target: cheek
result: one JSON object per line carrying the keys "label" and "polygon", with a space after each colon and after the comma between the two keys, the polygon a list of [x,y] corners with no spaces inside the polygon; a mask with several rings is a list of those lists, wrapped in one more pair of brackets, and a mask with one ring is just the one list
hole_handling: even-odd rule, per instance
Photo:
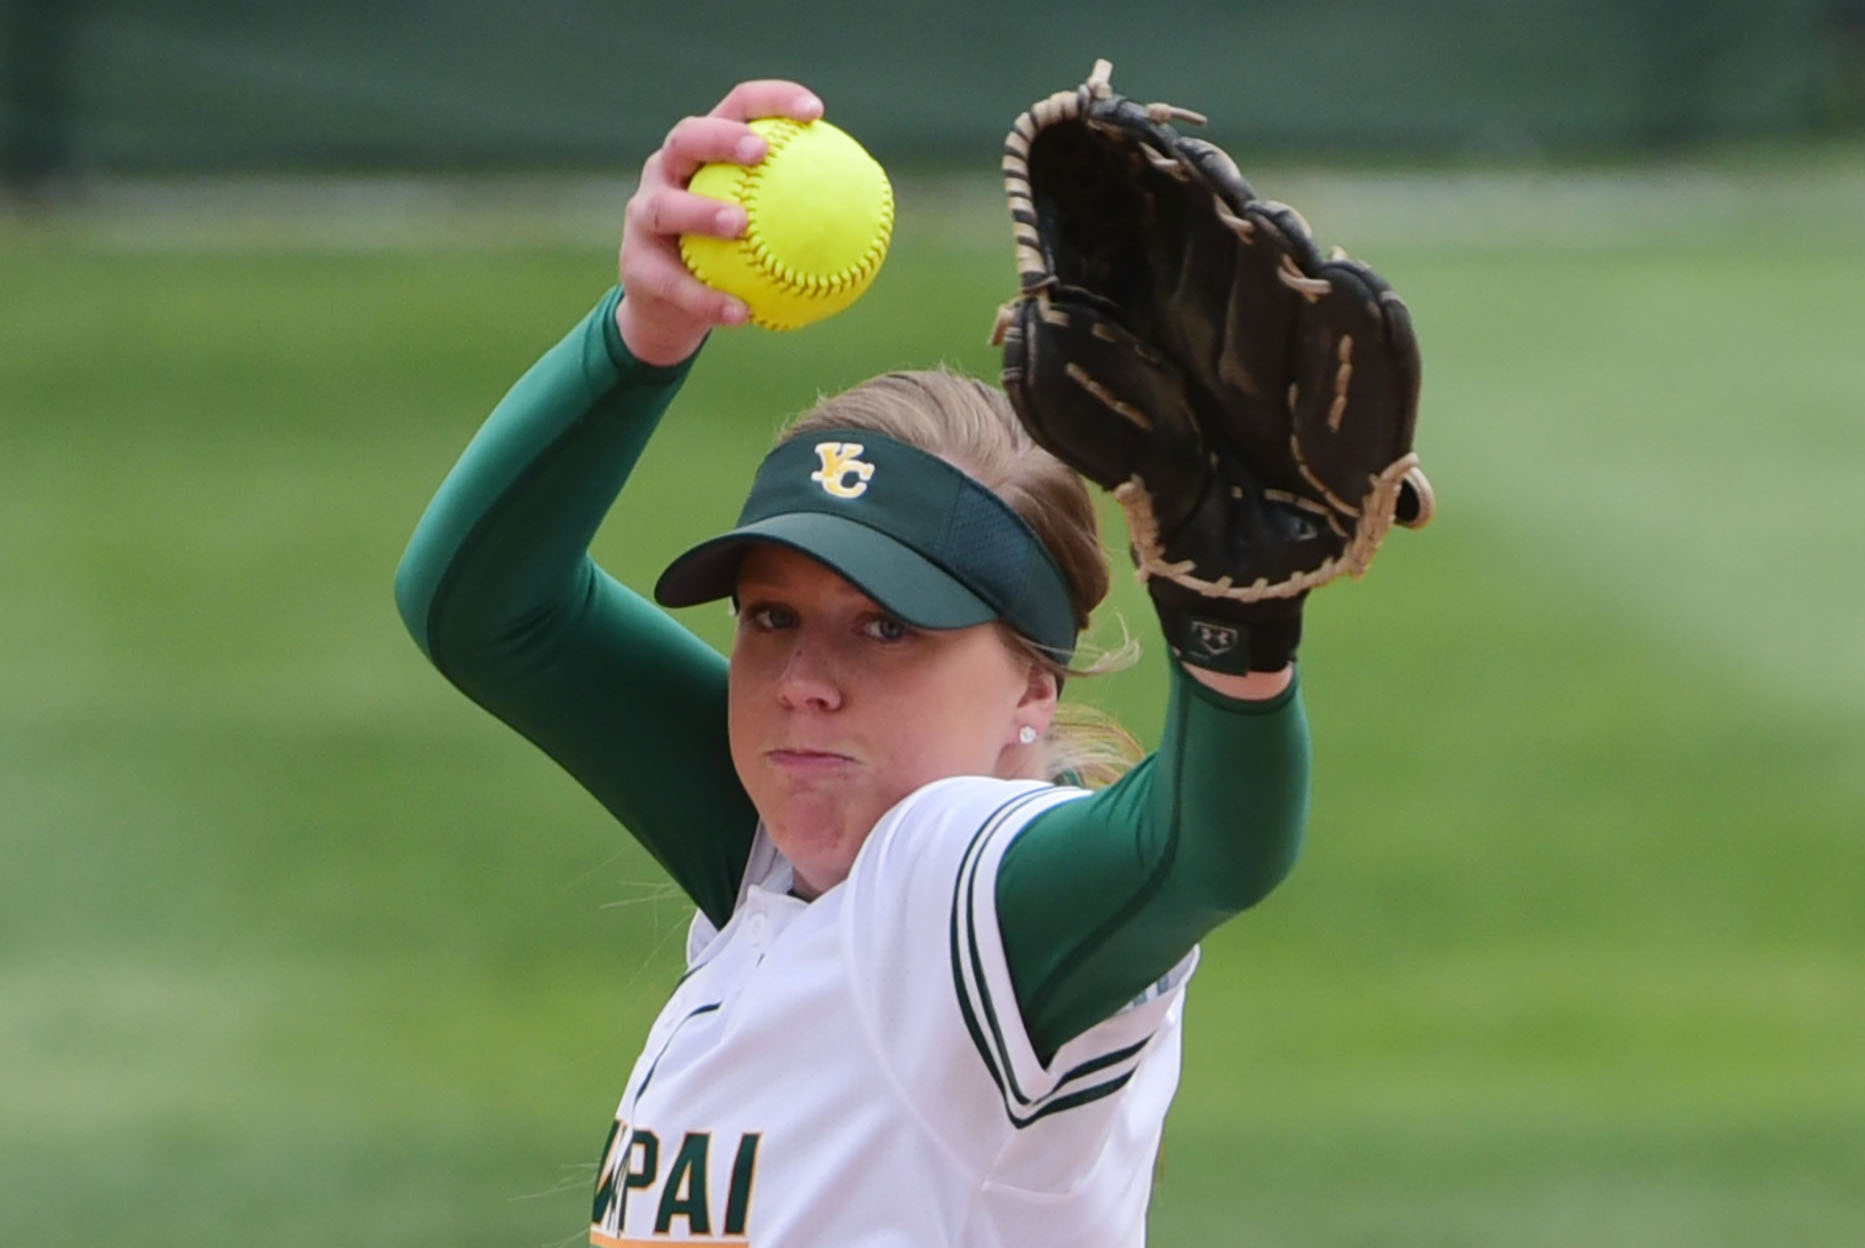
{"label": "cheek", "polygon": [[962,677],[944,678],[929,683],[914,700],[912,713],[900,714],[898,721],[905,730],[901,760],[922,780],[960,774],[990,774],[1011,731],[1022,683],[988,665],[969,666]]}
{"label": "cheek", "polygon": [[766,709],[771,701],[768,697],[759,697],[762,690],[756,665],[745,658],[742,649],[735,648],[728,667],[727,712],[728,744],[735,769],[743,781],[750,779],[746,764],[751,760],[755,742],[761,738],[760,711]]}

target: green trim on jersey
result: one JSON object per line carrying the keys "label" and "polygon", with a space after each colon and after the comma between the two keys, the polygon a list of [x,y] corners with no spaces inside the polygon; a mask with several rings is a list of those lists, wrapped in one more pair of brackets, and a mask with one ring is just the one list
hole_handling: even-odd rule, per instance
{"label": "green trim on jersey", "polygon": [[[1019,810],[1044,796],[1041,790],[1011,799],[990,816],[969,843],[954,883],[949,935],[954,988],[967,1029],[1002,1097],[1008,1118],[1019,1130],[1051,1114],[1093,1102],[1119,1090],[1133,1077],[1139,1056],[1151,1037],[1083,1062],[1064,1073],[1047,1093],[1033,1097],[1020,1086],[1004,1036],[1004,1026],[988,986],[985,959],[972,918],[977,904],[978,871],[990,842]],[[1070,1087],[1090,1075],[1101,1072],[1127,1061],[1132,1063],[1115,1077],[1086,1087]]]}

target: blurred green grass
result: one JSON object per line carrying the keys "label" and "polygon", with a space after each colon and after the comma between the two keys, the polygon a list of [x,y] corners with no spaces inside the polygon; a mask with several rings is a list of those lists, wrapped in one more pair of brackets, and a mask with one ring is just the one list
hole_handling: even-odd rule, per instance
{"label": "blurred green grass", "polygon": [[[1268,904],[1214,936],[1191,999],[1186,1086],[1171,1117],[1155,1242],[1331,1245],[1856,1245],[1865,1235],[1865,846],[1865,596],[1856,571],[1865,381],[1852,281],[1865,230],[1760,221],[1740,231],[1464,246],[1393,238],[1368,254],[1415,306],[1429,366],[1420,444],[1444,505],[1431,531],[1395,536],[1369,579],[1315,597],[1303,675],[1317,738],[1317,798],[1305,862]],[[69,1244],[129,1231],[144,1246],[579,1243],[595,1153],[637,1043],[676,973],[686,910],[624,836],[555,768],[445,687],[401,633],[388,593],[401,546],[432,489],[503,388],[599,296],[611,264],[605,239],[580,248],[140,247],[30,228],[0,239],[0,583],[0,1163],[0,1243]],[[989,373],[985,332],[1010,279],[997,224],[960,215],[904,236],[862,309],[798,336],[728,335],[712,345],[597,545],[605,564],[636,583],[731,514],[781,417],[879,370],[945,361]],[[1152,737],[1161,705],[1157,654],[1082,691]],[[1122,576],[1114,607],[1150,642],[1144,597]],[[723,616],[699,610],[693,626],[722,643]]]}

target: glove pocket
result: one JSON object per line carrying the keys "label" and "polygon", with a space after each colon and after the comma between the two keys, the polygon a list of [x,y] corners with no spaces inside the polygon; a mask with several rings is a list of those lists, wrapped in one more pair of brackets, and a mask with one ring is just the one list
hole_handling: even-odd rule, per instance
{"label": "glove pocket", "polygon": [[1208,472],[1182,376],[1171,361],[1130,333],[1106,304],[1090,294],[1061,286],[1023,298],[1014,308],[1004,335],[1004,386],[1020,419],[1038,443],[1089,479],[1108,489],[1138,478],[1165,503],[1162,521],[1174,526],[1196,501]]}

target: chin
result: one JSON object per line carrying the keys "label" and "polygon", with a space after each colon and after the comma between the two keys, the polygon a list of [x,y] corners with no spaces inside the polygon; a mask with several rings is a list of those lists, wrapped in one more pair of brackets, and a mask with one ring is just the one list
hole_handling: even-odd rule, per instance
{"label": "chin", "polygon": [[799,876],[822,890],[832,887],[846,877],[879,812],[858,829],[851,824],[848,802],[790,802],[778,821],[767,819],[766,824],[774,844],[793,865]]}
{"label": "chin", "polygon": [[[841,847],[851,839],[841,823],[843,812],[840,804],[829,804],[825,810],[815,802],[791,803],[776,819],[767,819],[766,823],[773,841],[789,860],[800,867],[834,863],[841,855]],[[848,855],[852,861],[853,850]]]}

